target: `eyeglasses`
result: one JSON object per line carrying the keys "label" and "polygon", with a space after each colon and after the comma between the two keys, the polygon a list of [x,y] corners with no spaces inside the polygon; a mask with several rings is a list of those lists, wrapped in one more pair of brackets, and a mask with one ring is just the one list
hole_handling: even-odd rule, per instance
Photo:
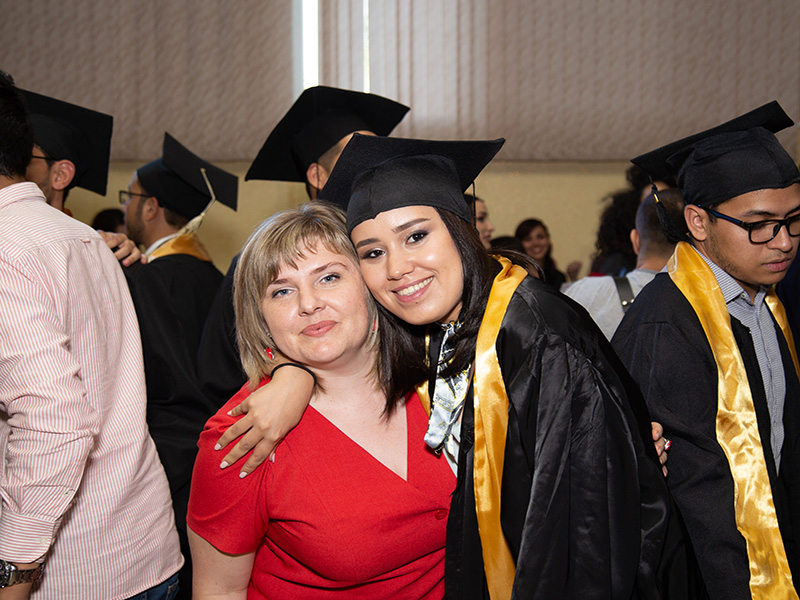
{"label": "eyeglasses", "polygon": [[34,154],[30,157],[33,159],[39,159],[44,160],[48,162],[54,162],[54,159],[51,158],[47,156],[39,156]]}
{"label": "eyeglasses", "polygon": [[788,233],[791,237],[800,237],[800,214],[784,219],[767,220],[754,222],[745,222],[734,218],[711,209],[702,207],[709,213],[717,217],[731,222],[748,231],[749,241],[754,244],[764,244],[774,239],[780,231],[781,227],[785,226]]}
{"label": "eyeglasses", "polygon": [[125,205],[129,204],[133,197],[137,197],[148,198],[151,196],[147,194],[139,194],[130,192],[126,190],[119,190],[119,201],[121,205]]}

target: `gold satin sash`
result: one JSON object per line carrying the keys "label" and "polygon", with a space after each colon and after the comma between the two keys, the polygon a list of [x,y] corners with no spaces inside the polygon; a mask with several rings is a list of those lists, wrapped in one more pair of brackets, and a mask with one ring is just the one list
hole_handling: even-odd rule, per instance
{"label": "gold satin sash", "polygon": [[169,240],[157,248],[148,258],[150,260],[165,256],[180,254],[189,255],[207,262],[211,262],[212,260],[208,252],[195,233],[186,233],[177,236]]}
{"label": "gold satin sash", "polygon": [[489,593],[492,600],[507,599],[511,597],[515,573],[515,564],[502,530],[500,517],[501,489],[508,418],[509,402],[496,352],[496,340],[508,305],[515,290],[527,274],[526,270],[501,257],[497,257],[503,268],[494,281],[477,339],[475,367],[474,400],[474,483],[477,518],[481,541],[483,558]]}
{"label": "gold satin sash", "polygon": [[[428,416],[430,417],[431,411],[431,401],[428,386],[428,382],[427,380],[416,386],[415,386],[417,394]],[[426,363],[429,363],[430,335],[428,331],[425,338],[425,351]]]}
{"label": "gold satin sash", "polygon": [[[515,290],[527,274],[526,270],[503,257],[495,256],[502,266],[502,270],[495,278],[477,338],[473,396],[474,408],[474,465],[473,472],[477,518],[488,589],[492,600],[504,600],[511,597],[515,573],[515,564],[502,530],[500,518],[501,490],[509,403],[496,353],[496,339],[508,305]],[[430,414],[430,397],[426,380],[415,388],[428,414]],[[426,357],[430,342],[430,336],[426,336]]]}
{"label": "gold satin sash", "polygon": [[[703,258],[685,242],[680,242],[668,264],[669,276],[691,305],[699,319],[711,348],[718,372],[718,407],[716,421],[717,439],[727,458],[734,484],[734,498],[737,527],[746,543],[750,569],[750,591],[754,599],[797,598],[777,519],[753,401],[743,361],[732,331],[729,312],[715,276]],[[767,304],[787,339],[796,370],[800,371],[785,313],[773,289],[767,295]]]}

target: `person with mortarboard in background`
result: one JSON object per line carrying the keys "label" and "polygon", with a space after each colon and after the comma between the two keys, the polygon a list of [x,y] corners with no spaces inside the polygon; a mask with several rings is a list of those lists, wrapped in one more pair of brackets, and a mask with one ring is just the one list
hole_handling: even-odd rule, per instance
{"label": "person with mortarboard in background", "polygon": [[167,133],[164,138],[162,157],[139,168],[135,173],[127,190],[120,191],[120,198],[126,217],[126,228],[131,239],[147,247],[148,263],[128,273],[131,294],[138,317],[141,331],[148,401],[147,420],[170,484],[177,526],[186,563],[181,572],[181,598],[191,598],[191,564],[186,533],[186,512],[192,469],[197,449],[197,441],[204,424],[216,409],[205,402],[199,389],[196,357],[204,323],[222,277],[196,233],[208,208],[216,200],[235,210],[237,206],[238,178],[196,156]]}
{"label": "person with mortarboard in background", "polygon": [[[270,133],[247,173],[244,180],[254,179],[305,183],[309,198],[314,200],[324,186],[339,156],[354,133],[384,136],[389,135],[410,109],[406,106],[378,95],[317,85],[303,91],[289,110]],[[199,372],[203,393],[218,408],[230,399],[248,380],[239,360],[234,321],[233,296],[233,276],[239,256],[233,260],[212,307],[203,335],[198,358]],[[313,380],[296,369],[282,369],[276,373],[276,382],[307,384],[298,394],[306,397],[312,388]],[[272,446],[266,439],[242,469],[245,473],[253,470],[267,456],[259,449]],[[225,460],[231,464],[247,452],[249,442],[246,438]],[[245,431],[253,422],[246,416],[228,434],[233,439]]]}
{"label": "person with mortarboard in background", "polygon": [[683,215],[690,234],[682,236],[661,210],[662,224],[669,239],[679,241],[666,270],[645,287],[625,316],[611,342],[640,387],[654,419],[663,424],[665,437],[672,441],[668,485],[691,542],[708,596],[715,599],[768,598],[798,598],[796,579],[800,578],[796,537],[800,528],[800,412],[797,358],[784,310],[774,291],[795,257],[800,233],[800,171],[773,134],[794,124],[775,101],[723,124],[642,155],[632,161],[658,180],[665,171],[674,176],[685,204]]}
{"label": "person with mortarboard in background", "polygon": [[[112,116],[30,91],[20,90],[27,104],[34,133],[34,148],[25,179],[37,184],[45,196],[47,203],[72,217],[71,213],[65,206],[69,191],[76,186],[101,195],[106,195],[108,177],[113,120]],[[140,251],[124,234],[100,231],[101,236],[125,267],[137,262],[143,257]]]}

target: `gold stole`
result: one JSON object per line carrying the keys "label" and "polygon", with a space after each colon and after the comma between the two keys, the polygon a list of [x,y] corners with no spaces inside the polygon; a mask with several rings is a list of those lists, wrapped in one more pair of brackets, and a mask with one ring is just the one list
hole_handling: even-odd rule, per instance
{"label": "gold stole", "polygon": [[[686,243],[680,242],[669,262],[668,269],[671,279],[693,307],[711,347],[718,372],[718,407],[716,421],[717,439],[727,458],[734,484],[734,498],[737,527],[746,542],[750,568],[750,591],[754,599],[797,598],[777,519],[751,392],[742,358],[731,328],[729,312],[715,276],[703,258]],[[787,339],[796,372],[800,372],[792,337],[783,307],[773,289],[767,293],[766,303]]]}
{"label": "gold stole", "polygon": [[[474,482],[476,510],[484,564],[489,593],[492,600],[507,599],[511,597],[515,573],[515,564],[502,530],[500,516],[502,479],[509,404],[496,351],[496,340],[508,305],[515,290],[527,274],[526,270],[502,257],[494,257],[502,264],[502,269],[494,281],[477,339],[474,382]],[[430,400],[426,382],[417,387],[418,395],[430,415]]]}
{"label": "gold stole", "polygon": [[157,248],[148,258],[150,260],[165,256],[177,254],[186,254],[207,262],[211,262],[211,258],[208,252],[195,233],[190,232],[179,235],[169,240]]}

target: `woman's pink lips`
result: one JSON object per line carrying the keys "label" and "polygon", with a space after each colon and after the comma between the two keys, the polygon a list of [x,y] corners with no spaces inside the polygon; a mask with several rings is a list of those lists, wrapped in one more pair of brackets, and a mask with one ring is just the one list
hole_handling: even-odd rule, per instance
{"label": "woman's pink lips", "polygon": [[335,323],[337,322],[328,320],[329,321],[323,321],[310,325],[303,329],[301,333],[308,336],[315,337],[319,337],[324,335],[337,324]]}
{"label": "woman's pink lips", "polygon": [[[413,302],[425,293],[433,280],[433,277],[427,277],[405,286],[399,287],[391,291],[395,294],[396,299],[403,303]],[[425,285],[411,294],[406,296],[398,293],[399,292],[413,286],[418,285],[426,280],[430,280]]]}

